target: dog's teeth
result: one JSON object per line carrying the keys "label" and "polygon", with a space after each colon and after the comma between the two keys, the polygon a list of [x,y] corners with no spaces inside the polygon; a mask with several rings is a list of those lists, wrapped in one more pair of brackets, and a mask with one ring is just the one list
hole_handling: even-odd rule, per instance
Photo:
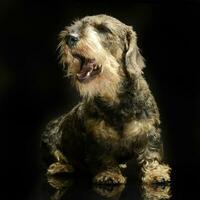
{"label": "dog's teeth", "polygon": [[87,76],[90,76],[90,72],[89,73],[88,71]]}

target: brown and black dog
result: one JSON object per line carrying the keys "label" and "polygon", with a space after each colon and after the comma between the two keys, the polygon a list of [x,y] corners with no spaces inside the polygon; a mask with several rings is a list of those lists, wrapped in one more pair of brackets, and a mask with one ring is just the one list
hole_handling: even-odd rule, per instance
{"label": "brown and black dog", "polygon": [[115,18],[105,15],[98,15],[94,16],[88,16],[80,20],[75,21],[71,26],[66,27],[60,34],[60,41],[59,46],[61,63],[63,64],[65,73],[71,80],[73,85],[77,88],[83,98],[81,102],[70,112],[49,123],[42,136],[42,145],[49,158],[47,173],[51,175],[63,172],[70,173],[76,170],[88,170],[93,176],[93,182],[100,184],[125,184],[126,178],[122,175],[121,168],[125,166],[125,163],[135,155],[140,166],[141,166],[142,180],[145,184],[150,184],[154,182],[166,182],[170,181],[170,167],[162,162],[163,147],[159,127],[160,122],[159,117],[159,112],[156,103],[147,83],[144,78],[142,70],[145,66],[144,60],[140,53],[137,43],[137,37],[131,26],[127,26]]}

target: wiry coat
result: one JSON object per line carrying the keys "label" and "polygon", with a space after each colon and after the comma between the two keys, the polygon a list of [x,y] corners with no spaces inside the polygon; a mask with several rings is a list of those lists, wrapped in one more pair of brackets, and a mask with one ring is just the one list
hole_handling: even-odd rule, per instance
{"label": "wiry coat", "polygon": [[[77,22],[65,31],[61,33],[61,41],[60,45],[61,57],[61,61],[69,65],[67,70],[76,86],[84,98],[72,111],[49,123],[42,136],[42,144],[48,155],[49,164],[56,161],[65,164],[70,164],[76,170],[87,170],[93,175],[95,175],[94,182],[101,183],[124,183],[125,180],[121,174],[119,165],[129,160],[135,154],[139,163],[143,169],[143,181],[149,183],[153,181],[160,181],[164,180],[169,181],[169,176],[170,168],[166,165],[160,163],[162,159],[162,144],[159,126],[160,122],[159,117],[159,112],[153,96],[142,74],[142,69],[145,65],[136,43],[136,36],[132,29],[115,19],[105,15],[100,15],[85,18]],[[71,51],[65,44],[64,38],[69,34],[70,30],[80,30],[84,32],[86,25],[95,26],[106,20],[107,25],[112,27],[109,34],[105,36],[100,35],[101,42],[98,47],[97,51],[101,51],[102,45],[105,49],[108,59],[104,62],[101,60],[102,52],[96,55],[96,60],[101,63],[102,71],[95,79],[83,84],[77,81],[75,75],[79,69],[78,64],[72,59],[74,47]],[[93,57],[92,47],[88,38],[83,39],[82,43],[77,47],[76,52],[87,57]],[[54,171],[49,171],[54,175]],[[113,44],[112,40],[117,42]],[[87,33],[90,37],[92,34]],[[86,47],[83,46],[85,41]]]}

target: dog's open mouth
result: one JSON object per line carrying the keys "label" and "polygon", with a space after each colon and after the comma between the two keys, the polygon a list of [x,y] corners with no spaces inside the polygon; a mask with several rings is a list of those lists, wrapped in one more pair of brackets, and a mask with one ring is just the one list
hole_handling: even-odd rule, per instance
{"label": "dog's open mouth", "polygon": [[78,55],[78,57],[76,54],[76,56],[80,61],[80,70],[76,75],[77,78],[80,82],[85,83],[95,78],[101,71],[102,67],[96,63],[95,59],[90,59],[82,57]]}

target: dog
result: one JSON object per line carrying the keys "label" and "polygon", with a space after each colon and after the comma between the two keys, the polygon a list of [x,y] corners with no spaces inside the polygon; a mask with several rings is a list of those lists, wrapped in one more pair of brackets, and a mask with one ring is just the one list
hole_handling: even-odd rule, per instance
{"label": "dog", "polygon": [[92,176],[93,183],[100,184],[125,184],[127,179],[123,176],[122,169],[126,167],[126,162],[135,156],[142,173],[141,179],[144,184],[161,183],[170,181],[170,176],[171,168],[163,162],[163,146],[159,127],[160,123],[158,107],[145,79],[142,71],[145,66],[144,59],[137,45],[137,37],[133,28],[110,16],[104,15],[97,15],[93,16],[87,16],[80,20],[75,21],[71,26],[67,26],[59,35],[60,42],[58,46],[60,59],[66,76],[71,80],[72,84],[80,93],[82,97],[82,101],[69,112],[50,122],[41,137],[44,159],[48,165],[47,174],[52,175],[60,173],[87,172]]}

